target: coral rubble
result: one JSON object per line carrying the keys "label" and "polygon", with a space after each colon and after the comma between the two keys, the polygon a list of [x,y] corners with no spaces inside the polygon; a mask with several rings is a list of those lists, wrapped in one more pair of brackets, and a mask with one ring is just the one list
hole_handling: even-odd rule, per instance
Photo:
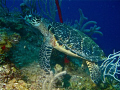
{"label": "coral rubble", "polygon": [[5,90],[24,90],[22,89],[27,90],[29,90],[27,88],[27,84],[22,80],[21,79],[20,71],[16,68],[14,64],[10,63],[6,63],[8,64],[0,65],[0,89]]}

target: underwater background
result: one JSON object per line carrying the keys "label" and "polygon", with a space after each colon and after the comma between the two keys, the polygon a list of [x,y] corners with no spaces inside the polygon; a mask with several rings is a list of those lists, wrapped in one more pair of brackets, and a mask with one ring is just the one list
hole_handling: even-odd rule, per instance
{"label": "underwater background", "polygon": [[[96,84],[92,82],[88,69],[79,68],[82,66],[82,62],[79,62],[79,60],[74,58],[73,59],[68,57],[71,60],[65,62],[64,54],[55,50],[54,51],[51,58],[53,62],[52,61],[52,66],[55,70],[56,74],[65,70],[67,71],[67,75],[55,81],[55,84],[53,85],[54,89],[45,89],[41,88],[43,85],[43,81],[47,80],[46,79],[45,77],[40,74],[43,73],[43,72],[38,63],[39,57],[39,52],[41,45],[43,41],[43,37],[41,33],[24,21],[22,16],[24,16],[20,6],[21,3],[24,3],[29,6],[29,2],[33,3],[34,1],[35,0],[1,0],[1,2],[7,1],[6,2],[6,4],[2,6],[9,9],[10,14],[4,16],[4,10],[1,9],[0,14],[0,31],[2,36],[0,38],[5,36],[5,38],[7,38],[6,42],[10,42],[10,43],[9,47],[0,44],[0,47],[6,52],[1,52],[0,55],[0,60],[6,61],[4,62],[0,62],[0,81],[0,89],[7,90],[120,90],[119,86],[120,82],[116,81],[113,77],[104,78],[106,79],[106,83],[105,84],[101,83],[101,84],[97,86]],[[91,38],[96,42],[105,53],[106,57],[114,52],[120,51],[120,0],[58,0],[62,2],[61,3],[60,8],[61,8],[62,18],[64,23],[70,25],[70,26],[74,26],[76,22],[75,23],[76,19],[79,23],[80,18],[80,14],[79,9],[81,9],[84,15],[84,16],[88,18],[85,22],[90,21],[96,21],[98,27],[102,27],[98,30],[103,33],[94,33]],[[56,13],[55,20],[56,22],[60,22],[57,10],[56,9]],[[37,4],[36,9],[38,14],[41,14],[40,9],[40,7]],[[39,1],[44,2],[44,0],[40,0],[36,0],[36,4]],[[88,25],[87,28],[89,28],[94,25]],[[49,80],[46,86],[46,87],[49,86]],[[52,0],[45,0],[46,1],[48,2]],[[46,4],[48,7],[49,9],[49,4]],[[57,60],[62,60],[60,61],[55,61]],[[40,6],[42,7],[41,8],[46,8],[44,7]],[[118,68],[120,71],[120,65],[119,68]],[[47,17],[43,15],[45,18]],[[17,40],[17,42],[15,41],[13,40]],[[5,14],[7,13],[6,11]],[[5,88],[7,89],[2,89]],[[119,63],[120,64],[120,60]]]}

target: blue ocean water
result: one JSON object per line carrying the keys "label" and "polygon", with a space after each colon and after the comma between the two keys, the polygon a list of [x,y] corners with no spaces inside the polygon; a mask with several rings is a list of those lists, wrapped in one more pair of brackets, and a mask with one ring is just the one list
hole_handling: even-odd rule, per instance
{"label": "blue ocean water", "polygon": [[[94,36],[98,38],[95,42],[103,49],[106,55],[106,56],[113,52],[113,50],[118,51],[120,50],[120,40],[119,42],[120,36],[120,1],[118,0],[62,0],[61,10],[62,14],[63,21],[67,21],[65,20],[72,21],[79,20],[80,16],[78,9],[81,8],[86,18],[87,16],[88,20],[88,21],[92,20],[97,22],[97,26],[100,26],[101,28],[100,30],[103,34],[103,36],[98,35]],[[19,9],[20,11],[20,5],[24,0],[15,0],[15,2],[14,4],[14,0],[7,0],[7,7],[11,8],[9,9],[11,10],[15,7]],[[57,21],[59,21],[59,17],[57,15]]]}

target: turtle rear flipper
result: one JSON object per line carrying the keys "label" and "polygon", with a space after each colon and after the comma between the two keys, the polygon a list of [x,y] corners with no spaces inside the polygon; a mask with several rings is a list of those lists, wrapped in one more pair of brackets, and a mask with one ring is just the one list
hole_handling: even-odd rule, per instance
{"label": "turtle rear flipper", "polygon": [[101,71],[99,67],[99,66],[92,62],[86,61],[86,63],[87,63],[90,74],[91,77],[93,82],[97,84],[101,81]]}
{"label": "turtle rear flipper", "polygon": [[44,42],[41,46],[40,53],[39,57],[40,55],[39,64],[40,62],[40,67],[46,71],[46,72],[50,72],[51,67],[50,66],[50,59],[53,47],[49,44]]}

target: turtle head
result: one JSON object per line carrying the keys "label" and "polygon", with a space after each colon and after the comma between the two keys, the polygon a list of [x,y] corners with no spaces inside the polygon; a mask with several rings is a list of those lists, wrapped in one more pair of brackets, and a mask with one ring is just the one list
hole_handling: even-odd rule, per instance
{"label": "turtle head", "polygon": [[33,25],[35,27],[39,26],[41,21],[41,18],[40,17],[36,17],[32,15],[26,15],[24,19],[28,22],[26,23],[29,23]]}
{"label": "turtle head", "polygon": [[50,24],[50,22],[49,21],[43,18],[31,15],[27,15],[25,18],[25,20],[29,23],[34,27],[38,29],[44,36],[48,36],[49,30],[48,32],[48,28]]}

